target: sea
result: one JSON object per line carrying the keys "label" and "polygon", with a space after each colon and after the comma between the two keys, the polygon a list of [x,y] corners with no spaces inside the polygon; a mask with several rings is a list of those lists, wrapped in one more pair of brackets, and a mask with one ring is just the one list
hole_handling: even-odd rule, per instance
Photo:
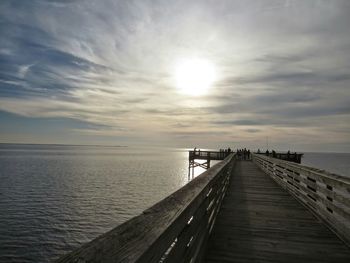
{"label": "sea", "polygon": [[[60,256],[76,248],[131,218],[178,189],[188,182],[188,149],[96,146],[47,145],[0,144],[0,262],[11,262],[32,263],[51,262]],[[350,153],[305,153],[302,164],[323,169],[350,177]],[[196,169],[196,175],[200,174],[203,170]]]}

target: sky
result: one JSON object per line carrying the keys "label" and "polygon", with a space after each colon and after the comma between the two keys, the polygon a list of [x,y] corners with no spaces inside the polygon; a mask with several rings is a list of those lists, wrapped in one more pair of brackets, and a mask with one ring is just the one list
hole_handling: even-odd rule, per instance
{"label": "sky", "polygon": [[[350,1],[324,0],[307,1],[303,0],[247,1],[224,0],[180,1],[54,0],[9,1],[0,0],[0,143],[44,143],[160,146],[218,148],[229,146],[233,148],[243,147],[266,149],[267,143],[269,148],[278,150],[350,152]],[[207,93],[197,96],[183,93],[177,86],[175,73],[180,61],[198,59],[208,61],[215,69],[215,77]]]}

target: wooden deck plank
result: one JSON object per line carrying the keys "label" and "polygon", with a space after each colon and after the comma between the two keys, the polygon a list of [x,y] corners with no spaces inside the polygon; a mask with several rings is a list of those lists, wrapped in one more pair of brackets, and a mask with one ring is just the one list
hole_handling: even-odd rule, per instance
{"label": "wooden deck plank", "polygon": [[350,249],[317,218],[256,166],[252,161],[238,161],[234,170],[228,190],[219,213],[212,233],[209,239],[205,261],[210,263],[221,262],[329,262],[350,262]]}

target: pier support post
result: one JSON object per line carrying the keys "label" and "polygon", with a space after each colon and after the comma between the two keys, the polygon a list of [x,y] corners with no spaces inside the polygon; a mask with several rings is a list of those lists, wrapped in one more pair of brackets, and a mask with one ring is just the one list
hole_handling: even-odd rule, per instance
{"label": "pier support post", "polygon": [[[190,180],[194,178],[194,168],[196,167],[200,167],[207,170],[208,169],[210,168],[210,159],[208,159],[204,162],[203,163],[197,162],[193,159],[189,159],[188,176],[188,180]],[[192,173],[191,171],[192,169]]]}

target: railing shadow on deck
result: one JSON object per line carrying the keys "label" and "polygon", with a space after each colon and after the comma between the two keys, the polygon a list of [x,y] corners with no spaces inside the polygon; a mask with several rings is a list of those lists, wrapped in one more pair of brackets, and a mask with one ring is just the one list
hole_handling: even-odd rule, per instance
{"label": "railing shadow on deck", "polygon": [[343,176],[334,174],[321,170],[286,161],[276,159],[261,155],[253,154],[253,160],[263,171],[269,175],[280,185],[293,195],[299,201],[308,208],[318,217],[350,247],[350,178]]}
{"label": "railing shadow on deck", "polygon": [[55,261],[60,263],[75,262],[171,262],[198,262],[202,259],[207,240],[213,226],[222,201],[225,195],[235,161],[235,154],[232,153],[221,162],[209,169],[169,196],[137,216],[68,254]]}

